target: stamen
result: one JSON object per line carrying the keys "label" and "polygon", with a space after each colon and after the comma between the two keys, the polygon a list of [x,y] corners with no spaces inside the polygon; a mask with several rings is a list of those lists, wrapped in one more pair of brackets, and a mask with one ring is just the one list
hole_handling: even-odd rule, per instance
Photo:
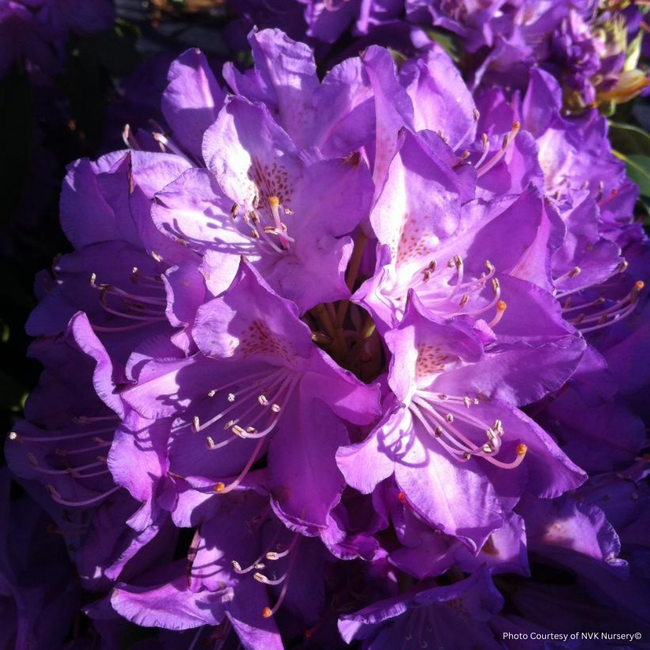
{"label": "stamen", "polygon": [[295,546],[299,538],[298,533],[295,533],[291,542],[287,549],[285,551],[277,552],[270,551],[266,553],[266,558],[271,561],[276,561],[280,559],[289,555]]}
{"label": "stamen", "polygon": [[262,561],[266,555],[269,549],[275,545],[283,529],[279,528],[275,533],[272,540],[265,551],[249,566],[243,570],[240,564],[235,560],[231,560],[231,565],[234,571],[238,574],[246,574],[253,570],[264,567]]}
{"label": "stamen", "polygon": [[[265,607],[262,611],[262,616],[265,618],[271,618],[280,608],[288,590],[290,578],[295,561],[299,553],[291,553],[288,566],[286,572],[282,578],[283,585],[278,598],[273,608]],[[266,584],[272,583],[272,581]]]}
{"label": "stamen", "polygon": [[[495,419],[493,426],[489,427],[482,421],[469,414],[467,410],[457,411],[456,408],[469,407],[473,400],[469,397],[461,398],[446,398],[443,403],[435,394],[424,391],[418,389],[409,408],[425,429],[452,457],[464,463],[473,457],[482,458],[491,464],[504,469],[513,469],[521,463],[527,451],[527,446],[521,443],[516,446],[516,458],[510,462],[505,462],[494,457],[501,450],[501,438],[504,434],[503,426],[501,420]],[[459,420],[476,429],[484,431],[487,438],[487,442],[477,446],[454,425],[454,414]],[[444,403],[447,412],[443,417],[434,406],[434,401],[439,405]],[[453,414],[448,410],[454,410]]]}
{"label": "stamen", "polygon": [[254,463],[264,443],[264,438],[261,438],[257,444],[254,450],[242,471],[240,473],[234,481],[227,485],[222,482],[217,483],[214,487],[214,491],[219,494],[225,494],[237,488],[242,482]]}
{"label": "stamen", "polygon": [[579,275],[582,271],[581,267],[576,266],[568,272],[555,279],[554,282],[556,286],[566,280],[571,279]]}
{"label": "stamen", "polygon": [[499,151],[486,163],[479,169],[479,165],[476,166],[478,178],[482,176],[490,170],[502,159],[510,145],[514,140],[520,129],[520,122],[514,122],[512,126],[512,131],[504,137],[502,145]]}
{"label": "stamen", "polygon": [[[580,329],[583,334],[607,327],[625,318],[634,312],[638,303],[638,296],[645,286],[642,281],[638,281],[627,295],[606,309],[589,315],[583,312],[569,322]],[[603,304],[605,300],[597,299],[597,300],[570,308],[570,310],[587,308],[593,306]],[[596,325],[588,327],[578,327],[582,324],[596,323]]]}
{"label": "stamen", "polygon": [[276,233],[282,246],[286,250],[288,250],[290,238],[286,235],[286,227],[282,222],[279,214],[280,204],[279,197],[273,196],[268,199],[271,212],[277,232]]}
{"label": "stamen", "polygon": [[53,500],[62,505],[70,507],[83,507],[93,505],[101,501],[121,489],[121,486],[116,486],[108,491],[97,496],[83,501],[74,502],[63,499],[56,489],[51,485],[47,485],[46,487]]}
{"label": "stamen", "polygon": [[24,442],[29,443],[51,443],[76,439],[93,435],[97,435],[107,433],[114,433],[117,425],[113,428],[96,429],[88,431],[62,435],[42,436],[36,436],[20,434],[12,430],[8,436],[10,441]]}
{"label": "stamen", "polygon": [[493,319],[488,323],[488,326],[493,329],[501,320],[507,308],[507,304],[504,300],[499,300],[496,305],[497,309],[497,312]]}

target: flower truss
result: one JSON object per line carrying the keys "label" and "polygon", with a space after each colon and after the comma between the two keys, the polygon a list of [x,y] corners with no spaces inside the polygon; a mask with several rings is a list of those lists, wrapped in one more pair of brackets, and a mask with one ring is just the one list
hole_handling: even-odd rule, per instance
{"label": "flower truss", "polygon": [[[319,647],[408,648],[443,647],[503,647],[504,633],[650,630],[647,602],[648,506],[644,387],[648,381],[648,312],[643,281],[648,275],[648,241],[631,214],[638,193],[608,145],[606,121],[593,111],[566,118],[561,83],[542,66],[531,71],[521,93],[483,86],[472,94],[449,57],[434,45],[396,66],[390,51],[376,45],[332,68],[321,81],[310,48],[271,28],[249,34],[255,65],[245,72],[226,64],[221,89],[202,54],[190,49],[172,63],[161,105],[165,123],[153,132],[124,130],[128,149],[70,165],[61,197],[61,224],[74,249],[37,278],[38,304],[27,325],[43,374],[5,448],[12,472],[56,522],[84,589],[94,594],[83,608],[102,635],[116,643],[130,623],[157,629],[163,647],[225,647],[236,639],[245,648]],[[14,606],[28,613],[18,589]]]}

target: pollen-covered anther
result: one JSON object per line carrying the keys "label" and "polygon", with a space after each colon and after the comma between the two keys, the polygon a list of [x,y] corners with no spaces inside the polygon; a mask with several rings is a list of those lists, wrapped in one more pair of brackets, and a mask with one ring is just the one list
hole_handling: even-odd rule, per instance
{"label": "pollen-covered anther", "polygon": [[575,266],[568,274],[568,278],[573,278],[580,274],[582,271],[581,267]]}
{"label": "pollen-covered anther", "polygon": [[226,490],[226,485],[222,482],[218,482],[214,487],[214,491],[217,493],[222,493]]}
{"label": "pollen-covered anther", "polygon": [[528,449],[527,445],[520,443],[522,444],[518,444],[516,448],[516,452],[518,456],[523,456],[527,453]]}
{"label": "pollen-covered anther", "polygon": [[496,305],[496,309],[497,311],[495,316],[488,324],[490,328],[494,328],[501,320],[507,308],[507,304],[504,300],[499,300]]}
{"label": "pollen-covered anther", "polygon": [[264,609],[263,607],[262,614],[263,618],[269,618],[273,616],[273,612],[272,611],[269,607],[265,607]]}

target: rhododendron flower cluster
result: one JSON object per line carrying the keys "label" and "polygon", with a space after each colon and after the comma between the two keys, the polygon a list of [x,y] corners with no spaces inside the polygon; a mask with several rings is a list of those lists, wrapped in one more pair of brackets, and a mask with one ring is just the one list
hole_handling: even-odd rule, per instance
{"label": "rhododendron flower cluster", "polygon": [[[485,85],[472,92],[447,54],[434,44],[396,65],[390,50],[374,45],[318,77],[312,50],[274,28],[250,32],[254,67],[243,72],[227,63],[222,88],[201,53],[190,49],[172,63],[161,103],[164,127],[124,133],[127,149],[70,165],[61,196],[61,224],[73,248],[37,278],[38,305],[26,325],[44,373],[5,446],[10,468],[55,520],[88,598],[83,610],[116,645],[127,622],[159,630],[163,647],[305,647],[342,648],[504,647],[503,634],[625,630],[650,634],[647,573],[648,468],[642,392],[648,377],[647,237],[632,216],[637,190],[607,142],[607,122],[592,110],[573,118],[564,116],[562,82],[542,66],[530,71],[520,90]],[[336,9],[349,12],[389,3],[348,3]],[[482,39],[498,28],[481,19]]]}

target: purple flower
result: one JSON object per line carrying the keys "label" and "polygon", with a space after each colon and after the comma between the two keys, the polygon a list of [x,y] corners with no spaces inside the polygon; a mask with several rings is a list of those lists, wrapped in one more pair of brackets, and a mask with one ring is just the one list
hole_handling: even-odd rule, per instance
{"label": "purple flower", "polygon": [[363,648],[389,649],[405,642],[427,647],[432,643],[442,647],[452,646],[462,638],[483,648],[501,648],[487,622],[503,607],[503,599],[493,584],[488,571],[484,569],[465,579],[448,586],[420,586],[412,592],[403,594],[392,599],[376,603],[364,609],[342,617],[339,625],[343,638],[348,642],[361,639]]}
{"label": "purple flower", "polygon": [[317,51],[324,52],[350,29],[355,36],[362,36],[384,25],[392,26],[402,18],[404,4],[403,0],[297,0],[262,2],[258,0],[246,0],[242,2],[230,2],[232,10],[240,17],[241,31],[248,30],[255,26],[262,28],[279,28],[294,38],[311,43]]}
{"label": "purple flower", "polygon": [[[522,413],[507,403],[480,392],[464,369],[477,365],[476,380],[481,381],[480,363],[484,354],[481,339],[463,319],[447,323],[435,317],[411,294],[404,317],[399,326],[386,334],[385,340],[393,356],[388,382],[394,395],[385,406],[385,417],[365,442],[340,450],[336,458],[348,483],[363,492],[370,492],[381,481],[395,473],[397,484],[414,507],[431,525],[480,547],[490,533],[503,525],[503,514],[513,497],[516,501],[526,489],[539,496],[551,497],[578,486],[584,479],[584,474],[563,455],[549,437]],[[444,486],[444,501],[429,488],[433,485]],[[526,456],[526,471],[520,468]]]}
{"label": "purple flower", "polygon": [[631,18],[630,13],[614,7],[612,12],[603,7],[600,11],[590,0],[552,1],[537,2],[533,0],[513,1],[509,0],[487,3],[470,0],[406,0],[407,19],[416,23],[432,24],[455,33],[463,46],[473,56],[466,62],[475,85],[495,85],[509,89],[526,87],[532,66],[539,66],[554,75],[563,88],[565,109],[577,113],[596,106],[625,102],[642,92],[648,83],[645,74],[636,68],[638,44],[631,43],[629,62],[626,55],[628,32],[625,22]]}
{"label": "purple flower", "polygon": [[[155,642],[169,648],[213,644],[277,648],[299,643],[330,647],[453,646],[461,636],[482,647],[501,647],[504,632],[522,632],[589,629],[589,617],[617,607],[610,627],[638,624],[645,631],[646,510],[644,444],[642,393],[648,374],[634,354],[648,328],[640,281],[648,275],[647,239],[630,215],[637,192],[608,148],[605,121],[589,111],[576,119],[563,117],[560,86],[548,72],[526,70],[526,95],[495,87],[473,96],[450,58],[435,46],[397,66],[390,52],[376,45],[332,68],[321,81],[310,48],[273,29],[249,34],[256,66],[244,72],[226,65],[227,97],[200,52],[190,49],[172,64],[154,132],[123,132],[131,150],[73,164],[66,179],[61,204],[62,225],[74,249],[38,278],[39,305],[27,324],[45,371],[6,447],[11,468],[46,506],[61,530],[80,534],[68,547],[84,589],[95,594],[84,609],[107,644],[122,645],[130,626],[160,628]],[[568,15],[568,3],[502,3],[479,23],[460,11],[452,17],[481,48],[509,46],[553,32]],[[368,27],[387,4],[349,2],[336,7],[310,3],[311,29],[334,35],[363,8]],[[561,34],[584,44],[571,65],[592,65],[579,23]],[[430,3],[433,13],[453,11],[449,3]],[[584,600],[586,616],[571,601]]]}
{"label": "purple flower", "polygon": [[[264,110],[243,100],[234,99],[228,103],[204,140],[204,153],[210,170],[190,170],[155,196],[154,218],[161,231],[177,236],[199,251],[212,250],[223,257],[244,255],[279,294],[294,301],[302,312],[320,303],[350,296],[344,280],[344,272],[351,254],[352,242],[348,236],[367,213],[372,192],[367,168],[358,155],[346,160],[321,160],[319,156],[305,157],[298,154],[289,139]],[[253,126],[264,129],[264,134],[249,138]],[[328,201],[331,191],[336,198]]]}
{"label": "purple flower", "polygon": [[235,490],[258,459],[268,452],[270,490],[277,513],[293,525],[314,532],[325,526],[330,509],[338,502],[344,484],[334,459],[335,450],[349,441],[344,421],[366,425],[379,415],[378,389],[365,386],[341,368],[313,344],[308,328],[298,318],[294,304],[275,295],[249,264],[242,264],[233,284],[223,295],[200,307],[192,334],[201,353],[187,358],[153,360],[138,365],[137,384],[122,395],[145,418],[178,416],[172,426],[169,446],[170,474],[194,488],[225,493]]}

